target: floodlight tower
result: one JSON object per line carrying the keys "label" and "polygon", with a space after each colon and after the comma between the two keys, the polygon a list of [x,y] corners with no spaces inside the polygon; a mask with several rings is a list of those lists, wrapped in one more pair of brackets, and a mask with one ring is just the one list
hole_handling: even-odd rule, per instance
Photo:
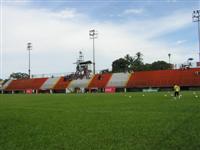
{"label": "floodlight tower", "polygon": [[197,10],[193,11],[193,12],[192,16],[193,22],[197,22],[198,24],[198,32],[199,46],[199,63],[200,61],[200,10]]}
{"label": "floodlight tower", "polygon": [[29,69],[28,70],[29,78],[31,78],[31,68],[30,70],[31,65],[30,56],[30,52],[32,49],[32,43],[30,42],[27,43],[28,57],[29,58],[28,65]]}
{"label": "floodlight tower", "polygon": [[95,74],[95,39],[96,39],[98,34],[96,30],[94,29],[90,30],[89,31],[89,36],[91,40],[92,38],[93,42],[93,74]]}
{"label": "floodlight tower", "polygon": [[192,65],[191,61],[195,60],[192,58],[188,58],[187,61],[188,68],[189,67],[193,66]]}

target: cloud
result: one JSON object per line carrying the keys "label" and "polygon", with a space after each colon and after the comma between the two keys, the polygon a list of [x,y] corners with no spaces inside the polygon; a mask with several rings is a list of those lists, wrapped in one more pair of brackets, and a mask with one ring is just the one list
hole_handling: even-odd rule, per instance
{"label": "cloud", "polygon": [[173,3],[179,2],[176,0],[168,0],[168,2]]}
{"label": "cloud", "polygon": [[158,37],[162,35],[168,34],[181,29],[187,27],[191,25],[191,13],[188,11],[176,11],[178,12],[174,12],[167,16],[162,16],[162,17],[146,19],[138,21],[133,20],[131,23],[131,21],[127,24],[126,28],[131,28],[127,26],[131,26],[134,33],[138,33],[137,34],[147,38],[153,38]]}
{"label": "cloud", "polygon": [[29,0],[2,0],[1,3],[2,1],[2,5],[7,6],[12,6],[23,5],[27,5],[31,3],[33,1]]}
{"label": "cloud", "polygon": [[136,15],[144,13],[144,9],[141,8],[137,9],[133,8],[131,9],[127,9],[123,11],[122,15]]}
{"label": "cloud", "polygon": [[77,13],[75,9],[64,9],[66,10],[62,10],[58,12],[48,12],[47,10],[47,13],[49,13],[51,17],[55,18],[66,19],[72,19],[77,17],[81,17],[81,13],[80,15],[78,12]]}
{"label": "cloud", "polygon": [[176,40],[176,45],[180,45],[185,43],[187,41],[185,40],[178,40],[177,42]]}
{"label": "cloud", "polygon": [[[160,59],[165,60],[169,59],[167,55],[171,49],[171,45],[158,38],[161,36],[186,27],[190,24],[190,14],[183,12],[176,12],[162,18],[137,21],[127,20],[122,24],[111,21],[93,20],[88,15],[79,13],[76,9],[66,9],[54,12],[44,9],[38,9],[34,8],[30,9],[15,7],[4,7],[3,28],[3,71],[4,77],[7,77],[10,73],[20,71],[27,72],[28,68],[28,53],[26,50],[26,45],[28,41],[31,41],[33,45],[33,49],[31,52],[31,66],[33,74],[51,73],[68,72],[75,71],[75,65],[73,64],[76,60],[78,56],[78,51],[82,50],[86,60],[92,60],[92,42],[89,38],[89,30],[94,28],[98,30],[99,35],[95,42],[96,50],[96,60],[97,70],[99,70],[112,67],[111,66],[112,61],[127,54],[134,55],[139,51],[143,53],[145,62],[151,62]],[[178,44],[173,50],[173,58],[174,62],[181,62],[186,57],[190,55],[188,48]]]}

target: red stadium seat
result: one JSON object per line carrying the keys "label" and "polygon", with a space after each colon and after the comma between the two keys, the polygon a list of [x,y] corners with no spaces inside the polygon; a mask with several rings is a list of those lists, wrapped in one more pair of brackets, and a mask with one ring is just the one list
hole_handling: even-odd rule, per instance
{"label": "red stadium seat", "polygon": [[18,91],[22,90],[33,89],[33,90],[40,89],[40,88],[47,79],[48,78],[36,78],[32,79],[25,79],[13,80],[8,86],[5,90],[17,90],[15,91],[20,90]]}
{"label": "red stadium seat", "polygon": [[127,84],[127,87],[132,88],[137,87],[135,88],[150,87],[171,87],[175,84],[177,84],[181,86],[200,86],[200,75],[196,75],[198,74],[194,73],[200,71],[200,68],[191,68],[189,69],[181,70],[183,69],[174,70],[168,70],[150,71],[144,71],[132,73]]}
{"label": "red stadium seat", "polygon": [[112,75],[113,74],[106,73],[104,74],[99,74],[95,75],[89,84],[88,88],[105,88],[110,79]]}
{"label": "red stadium seat", "polygon": [[62,90],[66,89],[69,85],[71,81],[67,80],[66,81],[64,77],[61,77],[54,87],[52,88],[55,90]]}

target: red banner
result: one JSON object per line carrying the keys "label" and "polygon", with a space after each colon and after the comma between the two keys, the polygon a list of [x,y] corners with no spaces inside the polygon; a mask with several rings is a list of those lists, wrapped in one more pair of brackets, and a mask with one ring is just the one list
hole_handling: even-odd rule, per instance
{"label": "red banner", "polygon": [[26,92],[26,94],[32,94],[32,89],[27,89]]}
{"label": "red banner", "polygon": [[115,93],[116,89],[115,87],[106,87],[105,89],[105,93]]}

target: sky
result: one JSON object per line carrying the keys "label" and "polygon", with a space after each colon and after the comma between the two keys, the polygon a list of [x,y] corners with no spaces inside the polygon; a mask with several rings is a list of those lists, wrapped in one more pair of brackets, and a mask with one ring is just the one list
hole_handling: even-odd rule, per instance
{"label": "sky", "polygon": [[11,73],[16,72],[28,72],[28,58],[27,43],[31,42],[33,46],[31,53],[31,74],[46,74],[75,72],[75,63],[77,59],[79,50],[83,52],[85,60],[92,60],[92,41],[89,37],[89,30],[94,29],[98,31],[98,37],[95,41],[96,70],[111,69],[113,61],[128,54],[134,56],[137,52],[141,52],[145,63],[150,63],[159,60],[169,61],[168,54],[171,53],[171,63],[176,64],[186,63],[188,58],[194,58],[194,62],[198,60],[198,32],[197,23],[192,22],[192,14],[193,10],[200,9],[200,0],[108,0],[1,0],[0,14],[1,18],[0,20],[1,38],[0,43],[1,53],[0,78],[8,78]]}

